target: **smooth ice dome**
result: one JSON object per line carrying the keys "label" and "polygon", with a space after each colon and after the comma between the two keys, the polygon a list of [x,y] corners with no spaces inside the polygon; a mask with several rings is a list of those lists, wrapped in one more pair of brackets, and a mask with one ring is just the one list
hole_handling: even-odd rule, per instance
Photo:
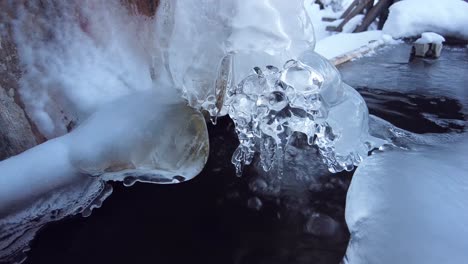
{"label": "smooth ice dome", "polygon": [[446,263],[463,263],[467,260],[468,237],[468,210],[466,202],[468,198],[468,164],[466,160],[468,153],[468,142],[466,134],[448,140],[444,137],[434,140],[427,136],[425,142],[411,142],[409,150],[393,149],[369,157],[357,168],[347,195],[346,208],[346,220],[351,236],[344,263],[380,263],[384,264],[403,263],[425,263],[429,264]]}

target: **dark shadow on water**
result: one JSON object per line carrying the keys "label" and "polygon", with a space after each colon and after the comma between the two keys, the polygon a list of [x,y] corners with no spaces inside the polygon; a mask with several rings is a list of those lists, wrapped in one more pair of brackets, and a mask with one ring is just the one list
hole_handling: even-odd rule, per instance
{"label": "dark shadow on water", "polygon": [[462,106],[459,101],[452,98],[444,97],[433,97],[410,93],[394,92],[378,89],[372,89],[365,87],[355,87],[365,100],[369,109],[369,113],[384,119],[401,128],[416,133],[438,133],[463,132],[465,127],[464,121],[465,117],[462,111]]}

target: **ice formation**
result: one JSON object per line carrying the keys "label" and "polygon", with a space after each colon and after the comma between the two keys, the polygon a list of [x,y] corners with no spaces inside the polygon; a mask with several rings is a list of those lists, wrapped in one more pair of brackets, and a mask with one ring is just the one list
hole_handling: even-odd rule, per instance
{"label": "ice formation", "polygon": [[263,168],[268,171],[276,161],[277,169],[281,172],[281,165],[283,161],[283,152],[291,137],[296,132],[305,134],[308,139],[308,143],[317,145],[324,161],[332,172],[351,170],[374,148],[378,148],[383,144],[383,140],[374,138],[368,134],[368,113],[366,104],[360,95],[352,88],[342,82],[338,71],[329,61],[312,51],[304,52],[297,60],[288,60],[281,69],[271,65],[261,68],[255,67],[255,72],[228,91],[226,102],[230,117],[234,120],[240,143],[231,160],[235,165],[239,175],[242,171],[242,167],[251,163],[254,157],[255,153],[259,152]]}
{"label": "ice formation", "polygon": [[[161,0],[155,18],[145,18],[131,13],[117,2],[99,1],[61,1],[47,0],[24,5],[18,4],[13,23],[14,35],[21,63],[25,70],[20,82],[20,93],[29,116],[49,141],[16,157],[0,162],[0,210],[1,258],[18,251],[44,222],[98,206],[107,195],[104,181],[121,180],[128,186],[137,181],[168,183],[191,179],[201,171],[208,155],[208,141],[204,119],[198,110],[207,110],[213,118],[227,114],[234,120],[241,144],[232,157],[238,172],[258,153],[265,171],[275,166],[280,173],[284,149],[293,133],[304,133],[308,138],[308,143],[317,145],[330,171],[351,170],[373,148],[383,143],[369,135],[367,106],[357,92],[342,82],[338,72],[326,59],[313,52],[315,43],[313,27],[304,7],[304,1],[263,0],[259,1],[241,0],[189,0],[183,1]],[[42,218],[33,225],[29,222],[36,216]],[[43,197],[32,204],[35,197]],[[182,95],[186,102],[179,101]]]}
{"label": "ice formation", "polygon": [[69,134],[46,142],[19,155],[0,162],[0,261],[7,260],[22,250],[40,227],[50,221],[57,220],[71,214],[82,213],[87,216],[94,207],[99,207],[101,203],[111,192],[105,181],[122,181],[126,185],[131,185],[137,181],[167,184],[193,179],[203,168],[208,156],[209,147],[205,120],[201,113],[188,106],[179,98],[151,92],[143,92],[114,102],[99,110],[78,128]]}
{"label": "ice formation", "polygon": [[[396,145],[403,143],[405,148],[389,148],[384,152],[366,159],[357,169],[348,192],[346,206],[346,220],[351,236],[344,263],[458,263],[466,261],[468,244],[468,228],[466,224],[468,220],[466,201],[468,197],[468,166],[466,160],[468,153],[468,144],[467,135],[435,136],[431,135],[417,136],[393,129],[392,137],[397,140]],[[381,131],[393,127],[388,124],[380,127]]]}
{"label": "ice formation", "polygon": [[303,0],[298,0],[285,2],[281,0],[263,0],[259,1],[239,0],[234,1],[226,0],[206,0],[202,1],[194,0],[181,1],[165,0],[160,3],[161,7],[158,12],[157,26],[161,52],[157,59],[161,65],[166,65],[166,71],[160,74],[169,76],[175,87],[182,90],[184,95],[192,106],[207,109],[213,116],[222,110],[217,101],[231,85],[235,85],[248,75],[253,67],[260,65],[279,65],[290,59],[295,59],[304,50],[313,49],[315,44],[313,27],[305,11]]}
{"label": "ice formation", "polygon": [[[21,203],[32,196],[39,196],[71,184],[79,178],[92,176],[105,180],[123,181],[127,183],[138,181],[169,183],[193,179],[202,169],[207,159],[209,150],[208,137],[205,120],[201,113],[189,107],[179,99],[150,92],[140,93],[115,102],[99,110],[77,129],[66,135],[46,142],[19,155],[0,162],[0,212],[9,211],[9,206]],[[21,191],[27,187],[27,192]]]}
{"label": "ice formation", "polygon": [[312,51],[315,44],[313,28],[304,5],[310,1],[285,1],[277,0],[251,1],[246,0],[230,1],[206,0],[201,5],[199,1],[165,1],[163,12],[172,12],[177,19],[160,22],[168,35],[161,59],[168,64],[168,72],[176,86],[181,88],[185,97],[193,107],[205,109],[214,117],[227,114],[234,120],[241,144],[232,157],[239,175],[244,164],[249,164],[256,152],[260,153],[264,169],[269,170],[276,159],[281,164],[281,152],[293,132],[305,133],[309,138],[309,142],[319,146],[325,160],[332,171],[351,170],[371,149],[379,144],[367,134],[367,108],[363,100],[352,88],[342,83],[338,71],[325,59]]}

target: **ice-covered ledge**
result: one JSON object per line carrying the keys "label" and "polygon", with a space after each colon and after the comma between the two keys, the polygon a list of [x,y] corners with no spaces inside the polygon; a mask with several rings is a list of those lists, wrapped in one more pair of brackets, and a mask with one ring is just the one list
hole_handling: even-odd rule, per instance
{"label": "ice-covered ledge", "polygon": [[121,99],[101,108],[79,127],[71,133],[48,141],[21,154],[0,162],[0,262],[9,261],[19,256],[39,228],[48,222],[58,220],[69,215],[81,213],[86,216],[90,214],[93,208],[100,207],[103,200],[110,195],[112,188],[106,181],[122,181],[127,187],[137,181],[164,184],[177,183],[191,179],[200,173],[208,158],[209,146],[205,119],[200,112],[190,107],[179,98],[150,91],[139,93]]}
{"label": "ice-covered ledge", "polygon": [[63,188],[85,177],[96,177],[102,180],[112,180],[129,181],[133,179],[147,182],[170,183],[193,179],[202,169],[207,159],[209,150],[206,126],[203,116],[176,97],[152,92],[143,92],[114,102],[100,109],[78,128],[69,134],[46,142],[19,155],[0,162],[0,213],[7,211],[13,206],[19,205],[58,189]]}

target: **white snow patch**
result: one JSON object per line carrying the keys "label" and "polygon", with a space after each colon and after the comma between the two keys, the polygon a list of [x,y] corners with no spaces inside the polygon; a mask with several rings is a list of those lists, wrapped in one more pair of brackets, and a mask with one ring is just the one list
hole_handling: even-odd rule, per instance
{"label": "white snow patch", "polygon": [[19,91],[27,112],[38,127],[39,131],[49,139],[66,134],[68,121],[78,124],[95,111],[99,106],[134,92],[154,88],[151,76],[152,58],[156,54],[155,49],[154,21],[135,15],[131,15],[119,3],[103,3],[72,1],[41,1],[43,8],[36,1],[17,9],[17,17],[13,22],[14,35],[19,57],[24,73],[21,78]]}
{"label": "white snow patch", "polygon": [[328,59],[333,58],[359,48],[368,44],[372,41],[377,41],[381,40],[384,41],[382,31],[366,31],[368,32],[356,33],[342,33],[330,36],[317,42],[315,51],[323,56]]}
{"label": "white snow patch", "polygon": [[351,33],[361,24],[363,19],[364,19],[364,15],[360,14],[359,14],[350,19],[343,27],[342,33]]}
{"label": "white snow patch", "polygon": [[390,8],[390,13],[388,19],[384,25],[383,32],[397,38],[417,36],[425,32],[435,32],[441,35],[468,39],[468,3],[461,0],[405,0],[394,4]]}
{"label": "white snow patch", "polygon": [[424,32],[426,33],[422,33],[421,38],[417,39],[415,42],[415,43],[420,44],[427,44],[431,43],[438,44],[443,44],[441,43],[445,42],[445,38],[442,36],[436,33],[430,32]]}

